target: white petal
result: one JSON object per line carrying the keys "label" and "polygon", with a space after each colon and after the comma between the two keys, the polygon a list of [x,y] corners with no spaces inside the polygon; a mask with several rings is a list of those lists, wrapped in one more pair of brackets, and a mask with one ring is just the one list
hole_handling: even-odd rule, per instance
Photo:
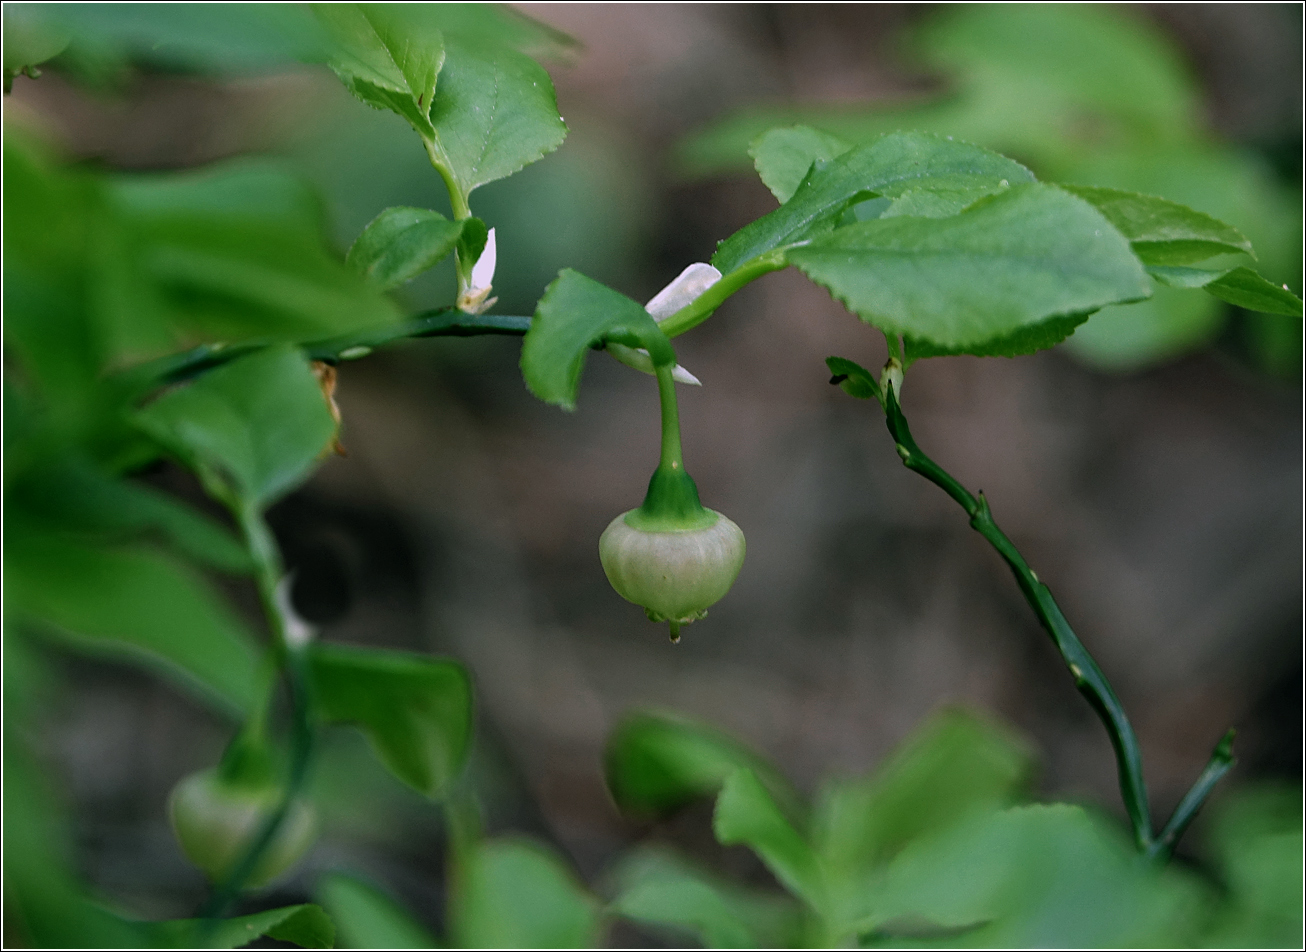
{"label": "white petal", "polygon": [[496,250],[495,229],[490,227],[482,253],[473,267],[471,275],[471,293],[482,290],[487,290],[492,286],[496,265],[497,255]]}
{"label": "white petal", "polygon": [[701,381],[686,369],[677,363],[673,369],[672,375],[674,380],[678,382],[696,386],[702,386]]}
{"label": "white petal", "polygon": [[[632,368],[648,374],[655,374],[654,366],[648,351],[641,348],[637,349],[613,342],[609,342],[606,346],[614,358]],[[678,364],[673,368],[672,379],[678,382],[692,385],[701,386],[701,382],[691,373]]]}
{"label": "white petal", "polygon": [[646,310],[659,321],[675,313],[695,300],[722,277],[721,273],[714,267],[707,263],[699,262],[689,266],[646,304]]}
{"label": "white petal", "polygon": [[310,643],[316,634],[316,628],[297,614],[293,606],[290,595],[290,590],[293,580],[293,572],[283,577],[276,587],[274,594],[275,603],[283,619],[286,640],[290,647],[299,647]]}

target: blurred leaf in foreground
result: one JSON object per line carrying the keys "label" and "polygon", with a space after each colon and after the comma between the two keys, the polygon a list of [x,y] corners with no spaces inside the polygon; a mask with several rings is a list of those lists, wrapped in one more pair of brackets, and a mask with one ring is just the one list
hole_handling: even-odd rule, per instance
{"label": "blurred leaf in foreground", "polygon": [[335,425],[321,389],[303,354],[292,346],[271,347],[223,365],[188,384],[167,392],[138,413],[139,424],[222,494],[244,506],[264,507],[300,483],[334,436]]}
{"label": "blurred leaf in foreground", "polygon": [[784,895],[747,889],[721,880],[669,852],[655,848],[641,848],[625,855],[612,875],[618,892],[610,911],[646,925],[658,927],[677,937],[689,932],[708,948],[773,948],[797,945],[801,923],[798,907]]}
{"label": "blurred leaf in foreground", "polygon": [[338,947],[368,949],[430,949],[440,945],[433,935],[394,900],[374,887],[356,878],[339,873],[324,878],[319,884],[316,893],[320,903],[327,910],[336,926]]}
{"label": "blurred leaf in foreground", "polygon": [[588,948],[597,941],[599,925],[598,905],[555,854],[542,846],[519,838],[477,842],[458,863],[451,910],[451,930],[457,945],[464,948]]}
{"label": "blurred leaf in foreground", "polygon": [[1211,846],[1229,894],[1203,944],[1209,947],[1299,948],[1303,939],[1302,897],[1303,881],[1302,790],[1263,784],[1233,793],[1215,814],[1210,836]]}
{"label": "blurred leaf in foreground", "polygon": [[310,669],[314,696],[326,720],[355,724],[365,733],[379,757],[398,778],[428,796],[436,796],[460,772],[470,746],[472,707],[470,680],[464,668],[455,662],[405,652],[368,649],[318,643],[311,648]]}
{"label": "blurred leaf in foreground", "polygon": [[106,547],[87,545],[56,534],[7,533],[5,554],[6,608],[13,620],[35,621],[39,629],[89,653],[131,659],[158,669],[233,715],[242,715],[253,707],[261,689],[262,651],[244,625],[191,571],[151,547],[139,546]]}
{"label": "blurred leaf in foreground", "polygon": [[608,788],[620,808],[640,816],[664,816],[696,800],[714,797],[728,777],[740,768],[749,768],[759,777],[792,817],[805,815],[800,799],[785,780],[765,760],[725,734],[676,715],[641,711],[626,718],[609,738],[604,757]]}
{"label": "blurred leaf in foreground", "polygon": [[1075,806],[1056,804],[1019,807],[987,815],[911,844],[891,863],[876,891],[874,916],[863,925],[872,945],[898,938],[940,938],[945,945],[1010,947],[1129,947],[1192,944],[1205,895],[1195,880],[1174,869],[1159,870],[1143,864],[1119,831]]}

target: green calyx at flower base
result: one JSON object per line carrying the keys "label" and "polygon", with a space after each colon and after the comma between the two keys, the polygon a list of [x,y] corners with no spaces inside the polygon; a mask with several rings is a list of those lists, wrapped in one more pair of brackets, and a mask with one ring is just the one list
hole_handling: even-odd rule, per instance
{"label": "green calyx at flower base", "polygon": [[[742,567],[746,548],[743,532],[730,518],[702,506],[694,480],[685,470],[681,451],[678,409],[674,387],[676,381],[699,385],[699,381],[673,361],[656,366],[647,351],[609,342],[607,348],[620,361],[657,377],[662,413],[662,458],[650,481],[643,504],[614,518],[600,538],[600,559],[611,586],[625,599],[643,607],[650,621],[669,623],[672,642],[679,641],[680,627],[699,619],[730,590]],[[721,278],[719,272],[708,264],[692,264],[645,306],[656,321],[678,311]]]}

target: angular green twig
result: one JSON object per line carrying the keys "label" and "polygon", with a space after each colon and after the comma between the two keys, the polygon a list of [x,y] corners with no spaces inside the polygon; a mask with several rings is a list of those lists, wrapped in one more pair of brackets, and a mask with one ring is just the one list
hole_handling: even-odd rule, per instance
{"label": "angular green twig", "polygon": [[936,484],[961,505],[970,517],[970,525],[985,538],[1009,565],[1024,596],[1064,659],[1077,687],[1097,713],[1109,734],[1116,756],[1122,797],[1131,822],[1137,848],[1147,850],[1152,841],[1152,828],[1137,738],[1119,700],[1102,671],[1070,627],[1045,584],[1040,582],[1013,544],[994,522],[988,503],[982,493],[976,497],[920,450],[912,436],[892,385],[884,393],[888,428],[905,465]]}
{"label": "angular green twig", "polygon": [[1160,862],[1166,861],[1172,853],[1178,840],[1194,818],[1213,788],[1237,762],[1231,750],[1236,730],[1231,728],[1216,746],[1206,767],[1176,808],[1167,824],[1154,840],[1148,850],[1149,857]]}
{"label": "angular green twig", "polygon": [[1231,730],[1216,748],[1209,765],[1182,801],[1160,836],[1154,838],[1138,740],[1120,702],[1101,669],[1072,630],[1047,586],[1040,581],[1007,536],[997,527],[984,494],[974,495],[920,450],[913,438],[892,384],[883,387],[882,396],[888,427],[904,465],[938,485],[969,514],[971,526],[989,542],[1011,569],[1024,596],[1056,646],[1075,681],[1076,687],[1097,713],[1108,734],[1116,756],[1121,794],[1132,825],[1136,847],[1147,855],[1164,861],[1218,780],[1233,766]]}
{"label": "angular green twig", "polygon": [[1136,736],[1114,692],[1099,668],[1069,627],[1046,586],[1041,583],[1011,542],[996,525],[983,493],[976,497],[920,450],[913,438],[891,385],[884,393],[887,424],[905,466],[935,483],[964,508],[970,518],[971,526],[991,544],[1009,565],[1023,594],[1062,655],[1079,689],[1098,713],[1111,738],[1117,759],[1122,794],[1138,847],[1145,850],[1151,842],[1151,824]]}

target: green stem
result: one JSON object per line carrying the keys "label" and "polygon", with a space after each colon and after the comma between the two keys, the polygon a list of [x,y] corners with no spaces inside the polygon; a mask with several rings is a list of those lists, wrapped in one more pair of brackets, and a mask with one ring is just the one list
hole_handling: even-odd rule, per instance
{"label": "green stem", "polygon": [[655,365],[661,408],[661,452],[659,465],[653,473],[642,506],[626,515],[627,525],[650,532],[690,530],[714,525],[718,517],[701,505],[695,483],[684,468],[677,398],[673,376],[674,360]]}
{"label": "green stem", "polygon": [[305,783],[312,754],[314,734],[311,716],[306,645],[297,643],[288,637],[289,626],[276,597],[276,589],[284,574],[280,554],[275,539],[259,511],[249,506],[236,506],[236,513],[255,567],[255,575],[263,608],[271,629],[273,653],[281,668],[285,680],[291,707],[290,761],[284,791],[276,807],[263,822],[257,834],[223,882],[216,887],[197,916],[204,921],[200,928],[200,945],[212,934],[222,916],[238,898],[250,876],[254,873],[300,794]]}
{"label": "green stem", "polygon": [[1164,861],[1213,788],[1234,763],[1232,752],[1233,731],[1228,732],[1217,746],[1208,765],[1176,809],[1163,831],[1154,838],[1137,738],[1119,700],[1099,666],[1073,632],[1047,586],[1040,581],[1012,543],[996,525],[984,495],[972,496],[961,484],[921,451],[912,437],[898,401],[895,387],[889,386],[883,395],[888,427],[904,465],[935,483],[964,508],[970,518],[971,526],[985,538],[1009,565],[1024,596],[1059,651],[1079,689],[1098,715],[1111,739],[1116,758],[1122,797],[1132,825],[1137,848],[1151,858]]}
{"label": "green stem", "polygon": [[750,282],[770,272],[781,270],[787,266],[787,261],[781,248],[753,258],[723,277],[692,302],[674,314],[659,322],[659,326],[668,338],[673,338],[691,329],[704,321],[728,298]]}
{"label": "green stem", "polygon": [[[423,141],[429,160],[441,177],[448,193],[454,218],[460,222],[472,216],[467,198],[455,180],[449,163],[438,141],[423,136]],[[461,253],[455,250],[455,264],[457,279],[457,291],[459,298],[470,289],[471,273],[476,261],[464,261]]]}
{"label": "green stem", "polygon": [[660,466],[672,472],[684,472],[680,427],[678,413],[678,403],[673,376],[674,364],[663,364],[654,367],[658,387],[661,411],[661,447]]}
{"label": "green stem", "polygon": [[454,878],[470,857],[475,846],[484,837],[484,818],[473,788],[465,775],[446,795],[443,808],[448,840],[449,871]]}
{"label": "green stem", "polygon": [[888,351],[889,357],[896,360],[901,364],[904,362],[904,354],[899,335],[883,331]]}
{"label": "green stem", "polygon": [[894,390],[891,386],[884,395],[888,428],[896,443],[898,453],[907,467],[938,485],[968,513],[972,528],[981,534],[1008,564],[1025,598],[1061,654],[1079,690],[1098,714],[1110,738],[1116,757],[1122,798],[1132,825],[1136,846],[1141,851],[1149,851],[1154,840],[1137,738],[1118,698],[1098,665],[1073,632],[1046,585],[1040,582],[1013,544],[997,526],[982,492],[977,498],[920,450],[912,437]]}
{"label": "green stem", "polygon": [[1164,862],[1170,857],[1178,840],[1194,818],[1213,788],[1236,763],[1232,750],[1235,731],[1231,728],[1217,745],[1203,772],[1178,805],[1167,824],[1149,847],[1148,856],[1159,862]]}
{"label": "green stem", "polygon": [[422,139],[429,159],[432,165],[440,175],[444,183],[450,199],[452,211],[456,220],[461,220],[472,217],[467,199],[454,179],[449,163],[438,141],[423,136]]}
{"label": "green stem", "polygon": [[[523,335],[529,330],[531,317],[500,315],[473,315],[454,308],[443,308],[426,312],[404,322],[303,344],[302,348],[310,359],[336,363],[364,356],[377,347],[408,339],[440,336]],[[255,340],[227,346],[205,344],[122,371],[120,379],[144,395],[159,387],[188,380],[206,371],[276,343],[268,340]]]}

